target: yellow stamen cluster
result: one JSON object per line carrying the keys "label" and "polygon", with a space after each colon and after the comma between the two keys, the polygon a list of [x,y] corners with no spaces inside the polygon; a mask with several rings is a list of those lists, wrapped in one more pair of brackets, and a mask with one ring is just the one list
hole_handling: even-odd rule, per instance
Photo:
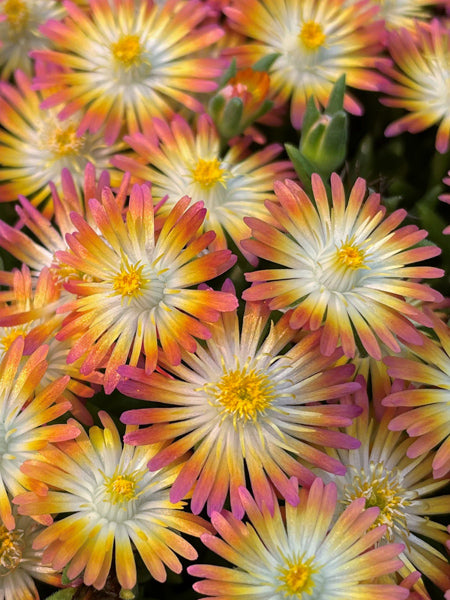
{"label": "yellow stamen cluster", "polygon": [[21,336],[25,337],[28,332],[26,327],[21,327],[17,326],[19,327],[14,327],[6,329],[4,334],[0,339],[0,347],[5,353],[9,349],[11,345],[17,337]]}
{"label": "yellow stamen cluster", "polygon": [[310,20],[303,23],[299,36],[303,46],[309,50],[314,50],[320,47],[324,44],[326,37],[324,33],[321,25],[314,21]]}
{"label": "yellow stamen cluster", "polygon": [[85,136],[78,136],[76,132],[78,127],[73,123],[59,125],[56,117],[44,123],[39,134],[37,143],[40,149],[44,150],[51,153],[55,159],[64,157],[70,155],[79,155],[82,151],[85,144]]}
{"label": "yellow stamen cluster", "polygon": [[281,584],[277,589],[277,592],[284,592],[285,597],[295,596],[302,597],[303,593],[310,595],[315,585],[312,576],[318,570],[312,567],[313,560],[313,556],[306,560],[302,557],[294,561],[287,561],[287,566],[282,568],[280,571],[280,575],[278,578]]}
{"label": "yellow stamen cluster", "polygon": [[26,27],[29,20],[29,10],[27,4],[22,0],[5,0],[2,5],[3,13],[6,17],[9,25],[16,33],[22,30]]}
{"label": "yellow stamen cluster", "polygon": [[345,504],[348,504],[357,498],[366,497],[366,508],[377,506],[380,510],[380,514],[372,526],[387,525],[386,538],[392,542],[395,526],[399,528],[397,533],[407,535],[408,531],[405,516],[404,507],[411,503],[399,481],[398,472],[394,470],[386,470],[383,462],[376,464],[371,462],[368,472],[364,469],[359,470],[353,479],[351,485],[347,485],[344,492]]}
{"label": "yellow stamen cluster", "polygon": [[120,64],[128,68],[133,66],[138,65],[142,62],[142,57],[143,49],[138,35],[132,34],[128,34],[122,36],[117,42],[112,44],[111,49],[115,60]]}
{"label": "yellow stamen cluster", "polygon": [[0,525],[0,577],[7,575],[16,568],[20,564],[25,546],[24,533],[22,530],[18,529],[9,531],[2,525]]}
{"label": "yellow stamen cluster", "polygon": [[233,415],[233,419],[236,424],[237,419],[248,420],[254,420],[270,406],[274,398],[273,386],[267,376],[262,372],[244,367],[244,368],[231,371],[226,371],[220,380],[213,387],[212,392],[217,402],[223,407],[225,412]]}
{"label": "yellow stamen cluster", "polygon": [[344,242],[341,247],[337,251],[338,261],[344,266],[349,268],[355,270],[362,268],[367,268],[364,262],[365,256],[364,251],[357,246],[351,242]]}
{"label": "yellow stamen cluster", "polygon": [[191,170],[193,181],[199,184],[204,189],[209,189],[218,183],[225,185],[226,176],[227,174],[226,170],[221,167],[220,161],[216,158],[209,160],[205,160],[200,158],[195,167]]}
{"label": "yellow stamen cluster", "polygon": [[117,504],[131,501],[137,497],[136,492],[136,485],[137,481],[134,474],[129,474],[125,475],[116,475],[106,479],[106,490],[109,497],[109,501],[114,504]]}
{"label": "yellow stamen cluster", "polygon": [[134,265],[130,265],[126,260],[121,265],[119,273],[113,278],[113,288],[115,293],[119,294],[124,298],[132,299],[142,295],[144,286],[149,280],[143,277],[142,273],[144,266],[138,262]]}

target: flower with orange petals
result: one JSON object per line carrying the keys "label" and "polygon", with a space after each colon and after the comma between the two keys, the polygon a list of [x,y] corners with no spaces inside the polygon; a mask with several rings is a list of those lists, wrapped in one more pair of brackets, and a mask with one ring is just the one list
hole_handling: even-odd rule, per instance
{"label": "flower with orange petals", "polygon": [[[347,85],[358,89],[379,90],[385,78],[374,69],[377,61],[384,61],[378,55],[383,46],[384,28],[383,21],[373,19],[379,8],[363,0],[346,7],[341,0],[237,0],[224,9],[232,27],[242,34],[252,38],[249,43],[230,49],[225,53],[237,57],[239,66],[250,66],[263,57],[273,54],[278,54],[269,71],[272,93],[277,101],[285,102],[291,97],[291,120],[294,127],[300,128],[309,95],[314,95],[322,105],[326,105],[334,83],[345,73]],[[355,114],[362,114],[362,107],[354,97],[346,93],[344,103],[346,110]]]}
{"label": "flower with orange petals", "polygon": [[215,24],[202,24],[209,11],[206,5],[198,0],[168,0],[161,8],[151,0],[136,2],[132,0],[91,0],[91,13],[86,13],[70,1],[66,0],[64,4],[69,15],[64,21],[49,21],[40,30],[55,43],[55,51],[47,50],[32,52],[34,58],[65,67],[65,72],[42,74],[35,79],[37,89],[57,88],[42,105],[46,108],[64,104],[64,108],[57,114],[64,119],[81,109],[84,115],[76,130],[79,137],[89,131],[96,133],[105,125],[104,136],[109,145],[119,136],[124,120],[127,132],[150,131],[152,117],[167,118],[173,114],[175,106],[182,105],[194,111],[201,111],[203,107],[192,93],[213,91],[218,85],[212,80],[221,74],[221,64],[217,59],[199,57],[199,53],[219,39],[224,31]]}
{"label": "flower with orange petals", "polygon": [[[95,226],[88,203],[89,199],[96,198],[100,201],[102,188],[111,184],[108,172],[104,171],[96,178],[95,167],[89,162],[84,169],[84,177],[82,181],[83,191],[79,190],[76,181],[78,176],[73,177],[70,171],[63,169],[61,173],[61,193],[51,184],[54,217],[51,221],[27,199],[20,195],[15,209],[19,217],[20,228],[14,227],[0,220],[0,246],[17,259],[27,265],[31,270],[34,276],[38,276],[43,269],[50,268],[58,283],[62,283],[69,277],[73,275],[72,271],[59,263],[55,255],[56,251],[68,249],[65,239],[66,233],[71,233],[76,229],[70,218],[71,212],[76,212],[83,217],[90,225]],[[122,179],[119,189],[115,197],[118,210],[124,210],[130,178],[126,174]]]}
{"label": "flower with orange petals", "polygon": [[[403,563],[396,576],[398,582],[418,570],[442,590],[446,590],[450,585],[450,565],[445,555],[438,548],[450,540],[446,527],[433,519],[433,515],[447,515],[450,496],[442,494],[450,480],[434,480],[432,474],[433,453],[426,453],[416,458],[410,458],[407,453],[414,441],[403,432],[389,431],[388,425],[398,412],[394,409],[381,407],[380,419],[374,415],[368,402],[363,380],[361,390],[355,394],[355,401],[364,411],[345,429],[346,433],[361,441],[361,445],[355,449],[328,449],[329,455],[347,465],[347,472],[340,478],[328,473],[318,473],[326,481],[335,481],[341,503],[347,505],[357,498],[366,498],[366,506],[376,506],[381,510],[374,524],[387,526],[383,541],[404,543],[405,547],[399,556]],[[420,597],[429,599],[423,579],[419,579],[413,585],[413,589]],[[395,382],[392,392],[399,388],[399,382]],[[433,540],[433,544],[428,543],[427,539]]]}
{"label": "flower with orange petals", "polygon": [[39,580],[58,587],[61,585],[61,576],[51,567],[43,563],[42,558],[43,551],[34,549],[33,544],[36,537],[43,530],[42,526],[29,517],[17,515],[14,509],[15,528],[9,530],[0,522],[0,600],[37,600],[39,596],[34,580]]}
{"label": "flower with orange petals", "polygon": [[449,474],[450,470],[450,328],[442,321],[430,313],[433,328],[438,340],[427,338],[421,346],[409,345],[413,358],[387,357],[383,360],[388,366],[388,372],[393,377],[414,383],[417,387],[394,392],[383,400],[384,406],[400,406],[408,409],[391,420],[388,426],[391,431],[406,430],[409,436],[417,439],[408,447],[407,454],[410,458],[416,458],[429,451],[434,447],[439,446],[433,461],[433,474],[438,478]]}
{"label": "flower with orange petals", "polygon": [[61,2],[57,0],[0,0],[0,67],[1,79],[7,80],[16,69],[20,69],[30,75],[32,71],[32,61],[29,56],[30,51],[51,46],[51,42],[43,35],[39,28],[49,19],[59,19],[65,15],[65,10]]}
{"label": "flower with orange petals", "polygon": [[194,201],[203,201],[207,210],[204,225],[204,229],[213,229],[217,235],[210,247],[215,250],[227,248],[226,232],[251,263],[255,261],[252,255],[243,251],[240,242],[250,233],[242,218],[250,214],[264,219],[269,217],[263,200],[273,197],[273,180],[293,175],[290,163],[286,161],[272,161],[283,150],[279,144],[268,145],[262,150],[248,155],[246,140],[241,140],[232,145],[222,156],[220,149],[220,138],[209,117],[203,114],[198,120],[197,131],[193,131],[182,117],[175,117],[170,126],[165,122],[154,119],[154,127],[160,142],[140,134],[126,137],[126,141],[137,153],[136,159],[120,154],[113,159],[114,165],[124,169],[144,181],[152,181],[152,196],[159,199],[169,195],[162,208],[163,213],[168,211],[182,195],[187,194]]}
{"label": "flower with orange petals", "polygon": [[178,501],[193,487],[191,510],[197,515],[207,503],[208,514],[221,510],[229,493],[233,513],[240,517],[244,514],[237,488],[246,485],[247,476],[259,507],[265,503],[273,512],[272,485],[289,502],[297,502],[297,489],[288,478],[294,475],[304,485],[310,486],[314,477],[308,466],[315,464],[340,475],[346,470],[339,461],[329,460],[322,448],[326,446],[352,448],[355,440],[334,430],[344,422],[349,423],[361,410],[355,406],[342,406],[335,400],[359,388],[358,383],[348,382],[353,370],[353,365],[333,366],[343,352],[337,350],[329,357],[321,356],[318,345],[319,332],[309,334],[287,351],[296,333],[286,325],[289,317],[285,315],[277,324],[269,323],[270,311],[261,303],[248,303],[241,330],[236,313],[223,315],[211,328],[213,336],[193,354],[183,353],[183,363],[172,367],[162,356],[160,364],[170,375],[155,372],[149,376],[141,370],[125,367],[120,370],[126,379],[119,384],[120,391],[132,397],[162,403],[163,407],[155,407],[126,411],[121,418],[124,423],[152,425],[126,435],[125,442],[132,444],[148,444],[167,439],[168,445],[154,456],[148,466],[153,470],[171,463],[192,448],[193,452],[175,481],[170,496],[173,501]]}
{"label": "flower with orange petals", "polygon": [[25,460],[33,458],[49,441],[53,442],[75,438],[79,432],[74,426],[65,424],[50,424],[53,420],[64,414],[70,407],[70,402],[60,400],[69,377],[62,377],[38,392],[35,391],[47,369],[46,356],[48,347],[42,346],[22,362],[24,342],[22,337],[18,337],[13,342],[0,363],[0,517],[5,527],[9,530],[15,527],[15,521],[12,513],[9,495],[14,496],[28,489],[33,489],[38,493],[43,493],[43,485],[34,482],[19,469]]}
{"label": "flower with orange petals", "polygon": [[247,218],[246,222],[252,229],[252,239],[241,242],[245,249],[276,264],[281,267],[247,273],[246,278],[254,284],[242,294],[246,300],[268,300],[272,309],[294,308],[289,325],[295,329],[305,325],[314,331],[324,324],[320,342],[321,351],[328,355],[341,343],[346,356],[354,357],[358,340],[369,354],[378,360],[382,357],[379,340],[395,353],[400,352],[399,341],[420,344],[422,337],[412,320],[429,326],[431,320],[407,300],[441,301],[442,297],[440,293],[412,279],[441,277],[443,270],[425,266],[409,266],[415,262],[430,258],[441,252],[436,246],[418,246],[428,233],[412,224],[396,229],[406,216],[406,210],[399,209],[385,218],[386,209],[380,203],[379,194],[371,193],[365,200],[366,184],[360,177],[356,182],[347,200],[341,178],[334,172],[331,177],[331,207],[329,203],[325,186],[318,174],[312,176],[313,203],[306,193],[293,181],[275,182],[275,190],[279,203],[267,202],[267,207],[276,221],[276,227],[256,218]]}
{"label": "flower with orange petals", "polygon": [[[379,8],[376,18],[383,19],[385,25],[388,30],[407,28],[413,30],[415,27],[416,20],[429,20],[432,13],[432,7],[442,4],[442,0],[371,0],[371,3],[375,5]],[[347,5],[355,4],[360,0],[346,0]]]}
{"label": "flower with orange petals", "polygon": [[385,531],[385,526],[372,528],[379,511],[377,507],[364,508],[364,499],[355,500],[332,525],[337,503],[336,487],[332,483],[324,486],[320,478],[316,478],[309,491],[303,488],[299,493],[299,501],[296,506],[286,504],[284,515],[276,503],[273,515],[266,506],[258,507],[246,489],[240,489],[240,496],[250,522],[244,524],[229,513],[213,513],[212,523],[222,538],[206,533],[200,537],[206,546],[225,560],[233,564],[234,568],[212,565],[198,564],[187,567],[190,574],[204,579],[193,586],[202,597],[231,600],[246,599],[271,600],[334,600],[338,599],[359,600],[402,600],[408,597],[410,591],[405,587],[381,583],[379,578],[396,570],[402,563],[397,557],[404,544],[390,544],[377,546]]}
{"label": "flower with orange petals", "polygon": [[430,24],[417,22],[414,32],[404,29],[390,32],[388,46],[396,66],[386,71],[395,82],[387,83],[383,91],[391,95],[382,99],[384,105],[406,109],[409,113],[389,125],[384,134],[388,136],[397,135],[405,131],[415,133],[437,124],[436,149],[442,154],[449,149],[450,137],[450,28],[435,18]]}
{"label": "flower with orange petals", "polygon": [[197,346],[195,338],[206,339],[211,335],[207,324],[217,320],[221,312],[233,310],[238,303],[234,294],[211,290],[191,288],[223,273],[235,263],[236,257],[228,250],[203,253],[216,235],[211,231],[197,235],[205,217],[206,210],[200,201],[190,206],[190,198],[185,197],[178,201],[166,217],[159,232],[155,231],[154,207],[149,186],[135,184],[132,189],[125,220],[111,190],[104,187],[101,203],[95,199],[88,201],[96,229],[92,227],[77,213],[71,213],[76,232],[65,235],[69,250],[55,252],[60,265],[66,265],[74,274],[63,286],[74,298],[57,310],[70,313],[56,339],[64,340],[75,335],[79,336],[68,355],[69,364],[84,356],[81,373],[87,375],[100,366],[106,366],[104,385],[108,394],[114,389],[119,379],[116,367],[128,363],[135,366],[143,351],[146,371],[151,372],[156,368],[159,343],[173,365],[181,362],[181,348],[193,353]]}
{"label": "flower with orange petals", "polygon": [[5,353],[13,341],[19,336],[25,337],[24,353],[28,355],[43,344],[48,345],[47,361],[48,367],[35,391],[40,391],[48,384],[66,375],[71,376],[61,397],[71,402],[71,413],[85,424],[92,424],[92,418],[80,398],[85,399],[93,396],[94,392],[89,383],[102,383],[101,374],[95,372],[89,376],[80,375],[77,363],[67,366],[66,359],[74,340],[59,342],[55,337],[61,326],[64,316],[56,313],[57,308],[61,303],[60,287],[50,269],[45,267],[34,282],[27,265],[22,265],[22,270],[14,269],[11,289],[0,293],[0,298],[4,295],[10,299],[0,309],[0,356]]}
{"label": "flower with orange petals", "polygon": [[[82,187],[84,170],[87,163],[92,162],[98,170],[110,168],[109,160],[112,154],[119,152],[126,146],[121,141],[111,148],[105,145],[102,133],[77,135],[77,131],[80,121],[80,113],[75,113],[63,123],[58,119],[56,109],[45,110],[38,107],[43,98],[41,94],[33,90],[30,79],[23,72],[15,71],[15,83],[0,82],[0,157],[0,202],[16,200],[20,194],[30,198],[34,205],[45,203],[51,199],[51,190],[49,184],[52,180],[61,192],[61,171],[65,168],[69,169],[79,189]],[[47,208],[47,213],[52,212]]]}
{"label": "flower with orange petals", "polygon": [[207,530],[207,524],[200,518],[183,511],[184,502],[174,504],[169,501],[169,488],[181,468],[181,464],[151,474],[145,466],[159,448],[159,444],[138,448],[123,446],[118,432],[111,417],[101,411],[99,416],[104,428],[93,426],[88,434],[75,422],[70,425],[79,431],[78,439],[47,446],[36,459],[25,462],[23,469],[28,476],[49,486],[47,495],[40,496],[33,492],[25,493],[15,498],[19,514],[45,517],[50,514],[71,513],[53,522],[49,517],[46,528],[34,540],[34,549],[43,550],[43,560],[59,570],[66,566],[65,573],[70,580],[82,575],[84,583],[102,589],[109,574],[114,553],[115,570],[119,582],[124,590],[130,590],[136,585],[137,573],[134,553],[135,549],[154,579],[161,582],[166,580],[166,567],[178,573],[183,569],[177,554],[191,560],[197,558],[197,552],[179,533],[198,536]]}

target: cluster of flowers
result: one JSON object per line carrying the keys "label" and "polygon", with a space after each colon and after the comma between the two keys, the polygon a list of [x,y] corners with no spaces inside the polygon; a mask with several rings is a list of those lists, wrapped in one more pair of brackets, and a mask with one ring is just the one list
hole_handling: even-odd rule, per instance
{"label": "cluster of flowers", "polygon": [[[215,564],[191,564],[186,571],[198,579],[193,588],[201,597],[273,600],[371,600],[430,599],[428,585],[450,597],[449,531],[450,433],[450,336],[443,295],[422,281],[445,275],[429,261],[441,253],[401,207],[390,212],[360,176],[349,185],[336,171],[346,159],[339,133],[346,132],[346,112],[361,116],[363,107],[357,91],[373,92],[396,115],[384,135],[419,132],[437,124],[436,150],[443,155],[450,147],[450,4],[442,0],[231,0],[0,0],[0,200],[11,215],[0,222],[0,245],[10,269],[0,270],[0,600],[38,600],[37,580],[81,595],[83,589],[118,585],[116,597],[131,599],[139,589],[139,568],[164,583],[168,569],[179,574],[204,546],[219,557]],[[301,144],[283,157],[284,145],[299,130]],[[339,104],[335,85],[343,74],[348,85]],[[112,396],[118,399],[120,410],[108,410]]]}

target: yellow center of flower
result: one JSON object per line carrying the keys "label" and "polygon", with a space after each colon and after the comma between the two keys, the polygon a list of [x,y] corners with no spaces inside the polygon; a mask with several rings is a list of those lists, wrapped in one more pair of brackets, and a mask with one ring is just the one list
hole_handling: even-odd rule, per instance
{"label": "yellow center of flower", "polygon": [[72,155],[78,155],[82,152],[85,142],[85,136],[77,136],[77,125],[74,123],[60,124],[56,117],[47,120],[42,124],[38,136],[37,145],[42,150],[51,153],[54,159],[58,159]]}
{"label": "yellow center of flower", "polygon": [[315,585],[312,576],[317,570],[312,567],[313,557],[306,560],[302,557],[300,559],[293,561],[288,561],[288,565],[280,570],[280,574],[278,578],[281,584],[277,589],[277,592],[284,592],[285,597],[296,596],[303,598],[302,594],[304,593],[310,595]]}
{"label": "yellow center of flower", "polygon": [[0,577],[7,576],[20,564],[25,546],[24,536],[24,532],[19,529],[8,531],[2,524],[0,527]]}
{"label": "yellow center of flower", "polygon": [[125,475],[117,475],[110,478],[106,478],[106,490],[109,496],[109,501],[114,504],[128,502],[136,498],[136,478],[134,474],[129,474]]}
{"label": "yellow center of flower", "polygon": [[142,295],[144,286],[149,280],[143,277],[142,273],[144,266],[138,262],[132,266],[126,261],[124,261],[121,266],[118,274],[113,278],[113,288],[116,294],[118,294],[125,298],[131,299]]}
{"label": "yellow center of flower", "polygon": [[215,398],[223,407],[225,412],[233,415],[234,423],[237,419],[250,420],[256,420],[258,414],[263,413],[271,404],[274,398],[273,386],[267,376],[261,372],[243,367],[245,368],[226,372],[219,381],[213,387],[212,392]]}
{"label": "yellow center of flower", "polygon": [[3,11],[11,28],[17,32],[25,28],[28,22],[29,18],[29,10],[27,4],[22,0],[5,0],[2,5]]}
{"label": "yellow center of flower", "polygon": [[0,345],[1,349],[5,352],[9,349],[14,340],[20,336],[26,337],[27,333],[27,328],[17,326],[19,327],[8,328],[2,331],[5,332],[0,339]]}
{"label": "yellow center of flower", "polygon": [[365,267],[364,258],[365,260],[365,255],[364,251],[359,248],[354,244],[350,242],[344,242],[337,252],[339,262],[346,267],[355,270]]}
{"label": "yellow center of flower", "polygon": [[193,181],[199,184],[204,189],[208,189],[219,183],[225,186],[226,170],[221,167],[220,161],[216,158],[209,160],[205,160],[200,158],[195,167],[191,170]]}
{"label": "yellow center of flower", "polygon": [[366,497],[366,508],[377,506],[380,510],[380,514],[372,526],[387,525],[386,537],[390,542],[393,538],[394,529],[397,528],[397,534],[404,537],[408,535],[408,531],[404,508],[412,503],[407,496],[406,490],[400,485],[398,469],[385,469],[383,461],[376,464],[371,462],[368,472],[364,469],[356,470],[351,484],[346,485],[344,493],[344,503],[348,504],[357,498]]}
{"label": "yellow center of flower", "polygon": [[321,25],[314,21],[310,20],[303,23],[299,36],[302,43],[303,43],[304,47],[310,50],[314,50],[318,48],[324,44],[326,37],[324,33]]}
{"label": "yellow center of flower", "polygon": [[138,35],[133,34],[123,35],[116,43],[113,43],[111,48],[115,60],[120,64],[128,68],[132,66],[139,65],[142,61],[142,57],[143,49]]}

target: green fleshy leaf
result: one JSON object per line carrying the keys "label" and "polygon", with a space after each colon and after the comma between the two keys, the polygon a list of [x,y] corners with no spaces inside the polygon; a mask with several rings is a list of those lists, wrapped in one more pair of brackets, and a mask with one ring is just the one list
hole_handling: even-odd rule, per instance
{"label": "green fleshy leaf", "polygon": [[302,134],[302,138],[307,135],[312,126],[320,119],[321,115],[320,111],[317,107],[313,96],[310,96],[308,99],[306,108],[303,120],[301,132]]}
{"label": "green fleshy leaf", "polygon": [[346,77],[343,73],[335,83],[331,92],[330,95],[327,106],[326,111],[327,114],[332,115],[338,112],[343,110],[344,97],[346,81]]}
{"label": "green fleshy leaf", "polygon": [[258,60],[253,66],[253,70],[258,71],[268,71],[274,62],[280,55],[280,53],[274,53],[267,55]]}

